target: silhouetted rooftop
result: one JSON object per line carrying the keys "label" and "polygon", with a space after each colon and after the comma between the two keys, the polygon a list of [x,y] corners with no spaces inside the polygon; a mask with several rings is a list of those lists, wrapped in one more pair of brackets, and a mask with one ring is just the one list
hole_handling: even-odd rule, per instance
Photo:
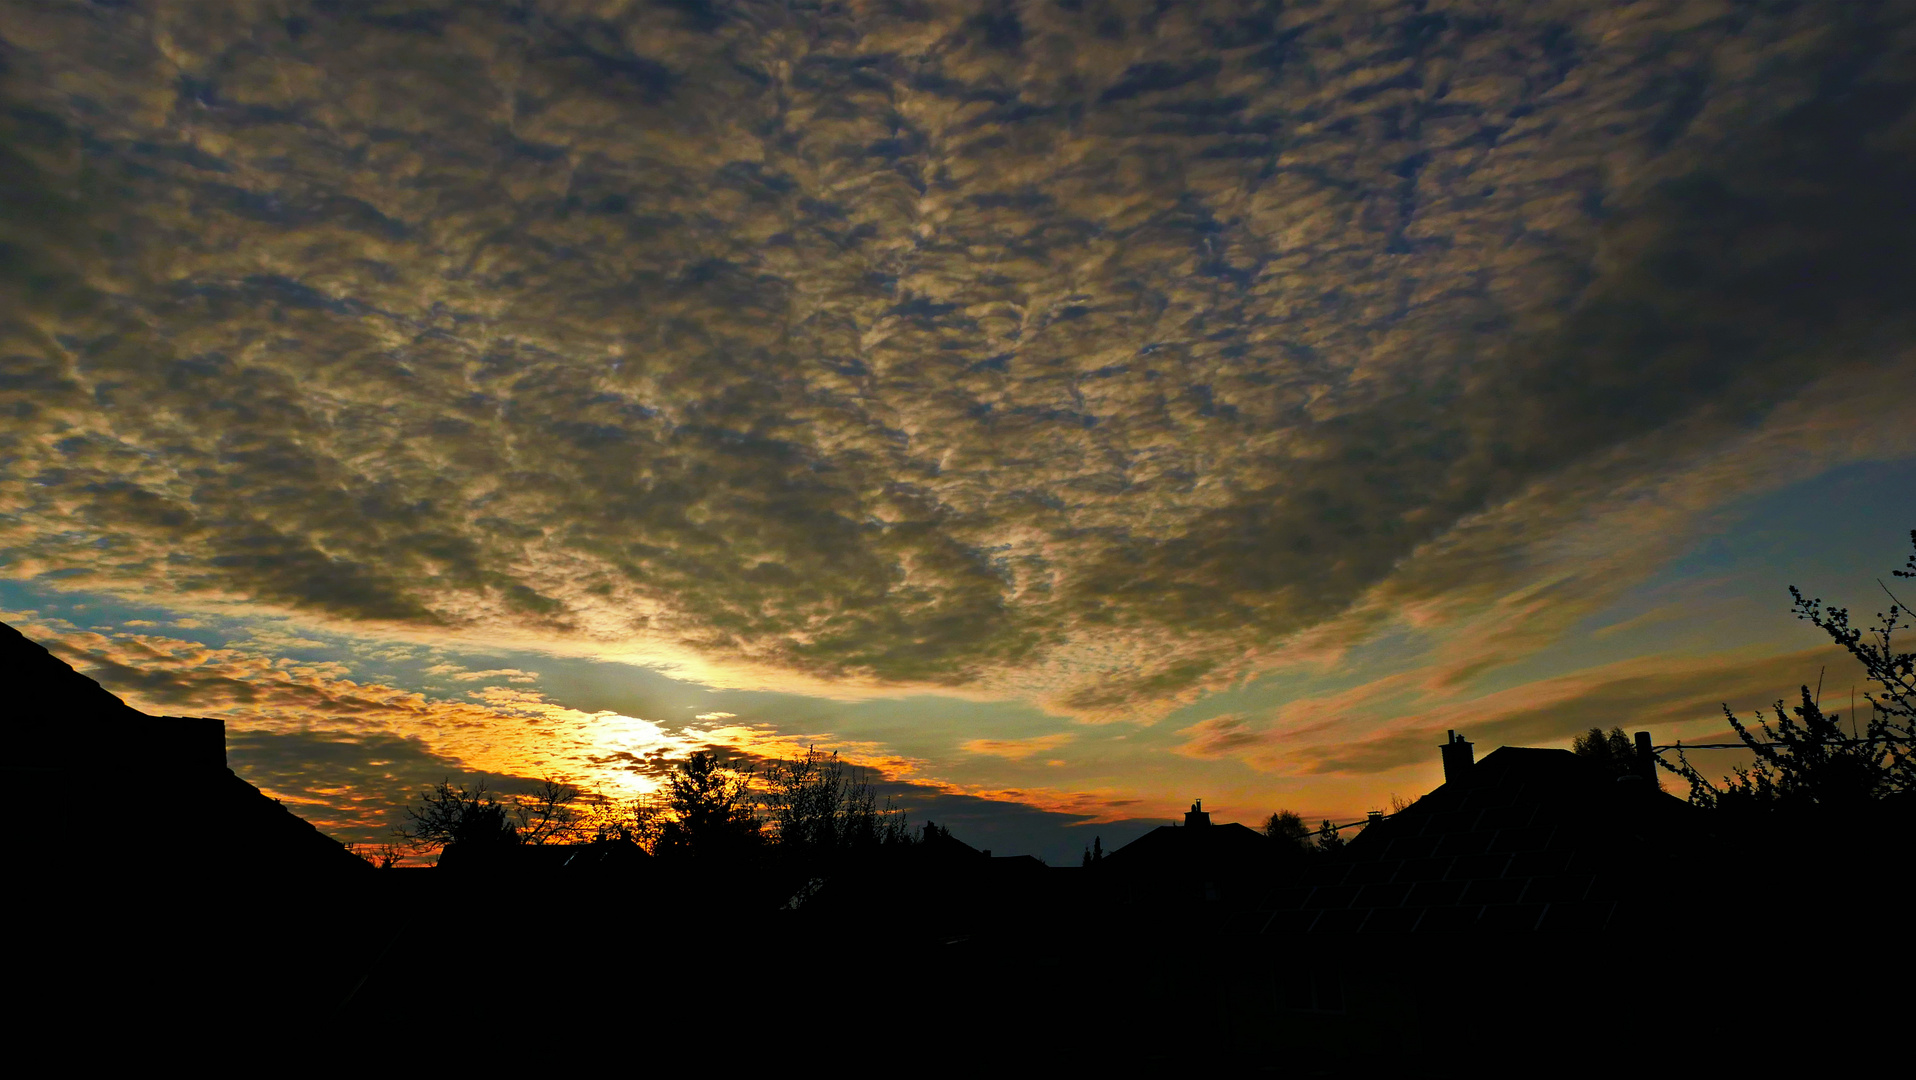
{"label": "silhouetted rooftop", "polygon": [[[62,807],[66,818],[61,829],[43,834],[30,831],[19,839],[30,848],[38,846],[37,865],[91,873],[138,872],[354,872],[371,866],[226,768],[223,723],[209,718],[151,716],[134,709],[11,627],[0,623],[0,715],[7,721],[0,742],[0,770],[12,795],[32,805]],[[90,839],[83,856],[66,846],[74,835]]]}
{"label": "silhouetted rooftop", "polygon": [[1267,837],[1239,823],[1186,825],[1167,825],[1156,828],[1128,844],[1106,854],[1098,866],[1105,871],[1152,872],[1178,866],[1201,863],[1222,863],[1243,860],[1263,862],[1272,858],[1273,846]]}
{"label": "silhouetted rooftop", "polygon": [[1429,932],[1594,931],[1614,926],[1622,915],[1641,916],[1654,879],[1671,872],[1686,843],[1698,834],[1700,811],[1632,776],[1623,780],[1565,750],[1503,747],[1394,816],[1370,826],[1342,852],[1311,867],[1301,883],[1276,890],[1268,902],[1263,932]]}
{"label": "silhouetted rooftop", "polygon": [[0,715],[5,721],[0,738],[0,767],[19,769],[68,768],[82,755],[93,765],[115,762],[171,772],[225,769],[224,726],[217,720],[188,717],[157,717],[139,712],[7,624],[0,623]]}

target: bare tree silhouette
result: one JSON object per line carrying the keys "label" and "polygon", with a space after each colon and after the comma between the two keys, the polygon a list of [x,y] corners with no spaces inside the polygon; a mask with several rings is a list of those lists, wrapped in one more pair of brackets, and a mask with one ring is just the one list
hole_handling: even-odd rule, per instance
{"label": "bare tree silhouette", "polygon": [[876,790],[862,774],[851,774],[835,753],[828,756],[809,746],[805,755],[792,761],[776,763],[768,773],[764,800],[780,847],[789,856],[804,859],[835,852],[853,852],[911,841],[907,816],[888,801],[882,809],[878,804]]}
{"label": "bare tree silhouette", "polygon": [[[1896,631],[1911,629],[1910,610],[1880,578],[1877,582],[1891,602],[1886,612],[1878,612],[1874,623],[1867,627],[1852,626],[1848,608],[1824,608],[1821,598],[1807,598],[1794,586],[1789,587],[1796,615],[1821,629],[1862,665],[1869,680],[1879,689],[1864,696],[1872,708],[1868,738],[1881,741],[1886,750],[1888,775],[1895,790],[1906,791],[1916,788],[1916,762],[1910,749],[1916,733],[1916,651],[1897,652],[1892,639]],[[1916,578],[1916,551],[1911,552],[1903,568],[1891,572],[1897,578]],[[1916,528],[1910,532],[1912,548],[1916,550]]]}
{"label": "bare tree silhouette", "polygon": [[[1872,711],[1864,733],[1845,732],[1837,717],[1826,715],[1808,685],[1801,686],[1801,704],[1786,712],[1782,701],[1774,703],[1775,726],[1760,716],[1755,720],[1760,739],[1724,704],[1726,718],[1756,759],[1751,768],[1734,770],[1720,789],[1701,774],[1679,750],[1677,765],[1664,764],[1691,784],[1690,801],[1703,806],[1740,810],[1846,810],[1889,795],[1916,790],[1916,761],[1911,757],[1912,735],[1916,730],[1916,652],[1896,652],[1893,634],[1910,629],[1909,608],[1878,578],[1891,603],[1868,628],[1852,625],[1848,608],[1825,607],[1821,598],[1807,598],[1795,585],[1789,588],[1797,617],[1818,627],[1860,663],[1878,690],[1865,695]],[[1893,576],[1916,579],[1916,553]],[[1916,548],[1916,530],[1911,531],[1912,548]]]}

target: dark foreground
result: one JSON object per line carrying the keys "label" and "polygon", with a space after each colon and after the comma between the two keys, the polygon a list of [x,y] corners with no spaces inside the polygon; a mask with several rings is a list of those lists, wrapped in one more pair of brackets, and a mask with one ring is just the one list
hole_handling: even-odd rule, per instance
{"label": "dark foreground", "polygon": [[[1910,987],[1890,942],[1799,912],[1707,933],[1484,936],[1263,935],[1196,911],[1172,922],[1122,905],[1076,908],[1068,889],[1019,908],[976,906],[962,919],[907,894],[885,909],[747,913],[691,887],[636,895],[616,882],[506,883],[423,870],[374,872],[349,880],[97,880],[85,891],[18,881],[9,970],[20,998],[8,1021],[15,1048],[56,1048],[74,1064],[136,1048],[156,1060],[249,1045],[262,1064],[415,1052],[451,1065],[480,1067],[500,1053],[570,1068],[610,1055],[656,1072],[688,1052],[724,1074],[782,1069],[815,1056],[916,1070],[1079,1068],[1160,1073],[1471,1076],[1507,1072],[1563,1076],[1613,1068],[1659,1076],[1683,1063],[1810,1054],[1835,1071],[1906,1018]],[[75,1019],[112,1037],[72,1039]],[[1862,911],[1837,923],[1865,926]],[[1701,912],[1695,926],[1724,925]]]}

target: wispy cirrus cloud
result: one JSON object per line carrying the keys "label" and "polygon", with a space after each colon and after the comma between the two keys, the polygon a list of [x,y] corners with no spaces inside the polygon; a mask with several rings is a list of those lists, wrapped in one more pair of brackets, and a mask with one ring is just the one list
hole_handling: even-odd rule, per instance
{"label": "wispy cirrus cloud", "polygon": [[[1563,743],[1591,728],[1652,729],[1659,743],[1719,732],[1724,726],[1721,708],[1727,704],[1741,715],[1793,696],[1797,685],[1816,685],[1831,675],[1831,686],[1862,684],[1861,670],[1845,652],[1832,646],[1778,656],[1765,653],[1636,658],[1532,682],[1484,696],[1453,695],[1413,673],[1408,683],[1422,682],[1429,692],[1402,695],[1405,684],[1363,686],[1348,692],[1301,700],[1260,718],[1229,714],[1204,720],[1183,730],[1179,753],[1200,758],[1235,759],[1265,771],[1302,775],[1380,773],[1410,765],[1431,763],[1448,730],[1458,730],[1477,745],[1480,754],[1498,746]],[[1333,741],[1314,736],[1333,731],[1342,737]]]}

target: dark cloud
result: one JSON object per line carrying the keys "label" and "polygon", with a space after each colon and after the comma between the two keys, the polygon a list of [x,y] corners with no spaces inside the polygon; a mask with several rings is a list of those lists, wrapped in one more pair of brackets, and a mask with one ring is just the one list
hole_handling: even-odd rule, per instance
{"label": "dark cloud", "polygon": [[[1473,516],[1552,483],[1574,502],[1578,469],[1635,439],[1704,448],[1738,436],[1826,372],[1885,363],[1907,337],[1915,182],[1906,8],[1658,3],[1346,6],[1051,4],[795,13],[776,5],[578,7],[468,4],[265,8],[12,6],[0,18],[6,93],[0,376],[7,571],[257,599],[343,618],[649,640],[816,674],[958,682],[1030,666],[1072,641],[1134,642],[1143,660],[1066,688],[1087,711],[1178,693],[1238,658],[1332,617]],[[1428,593],[1507,571],[1507,560],[1470,550],[1418,579]]]}

